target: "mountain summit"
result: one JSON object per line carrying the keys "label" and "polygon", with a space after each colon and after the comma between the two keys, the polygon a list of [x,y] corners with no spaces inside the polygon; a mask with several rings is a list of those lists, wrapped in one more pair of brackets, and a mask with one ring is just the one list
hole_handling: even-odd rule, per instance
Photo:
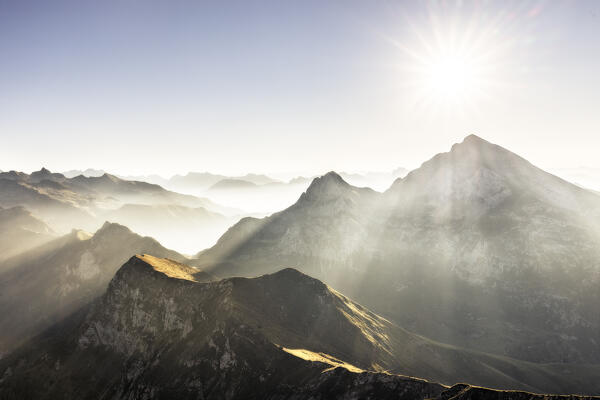
{"label": "mountain summit", "polygon": [[575,185],[569,183],[536,167],[523,158],[500,146],[491,143],[475,135],[465,137],[462,143],[454,144],[449,152],[439,154],[423,164],[420,168],[410,172],[404,179],[396,181],[386,193],[388,199],[396,202],[399,207],[424,208],[436,209],[436,214],[446,213],[446,218],[451,213],[458,213],[457,217],[472,215],[479,215],[499,206],[504,202],[519,198],[524,200],[539,201],[561,209],[591,211],[595,216],[600,216],[596,195]]}

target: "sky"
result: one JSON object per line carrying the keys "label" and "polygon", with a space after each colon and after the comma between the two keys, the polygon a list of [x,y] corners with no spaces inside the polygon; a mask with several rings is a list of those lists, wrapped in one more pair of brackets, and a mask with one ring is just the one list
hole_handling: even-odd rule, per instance
{"label": "sky", "polygon": [[123,174],[161,174],[165,176],[194,170],[233,174],[250,172],[390,170],[399,167],[413,168],[472,133],[515,151],[542,168],[600,167],[600,76],[600,1],[352,1],[217,1],[153,0],[55,1],[0,0],[0,170],[36,170],[43,166],[56,171],[97,167]]}

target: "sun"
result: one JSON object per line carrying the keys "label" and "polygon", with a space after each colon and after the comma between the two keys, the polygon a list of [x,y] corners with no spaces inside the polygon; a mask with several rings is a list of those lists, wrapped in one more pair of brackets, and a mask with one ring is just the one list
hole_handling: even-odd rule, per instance
{"label": "sun", "polygon": [[446,101],[463,101],[477,92],[478,86],[478,77],[479,73],[476,61],[464,55],[448,53],[433,59],[423,67],[422,77],[425,91]]}
{"label": "sun", "polygon": [[492,88],[490,82],[493,78],[491,65],[486,59],[484,54],[466,43],[466,47],[459,48],[443,43],[437,43],[438,48],[432,49],[427,53],[415,57],[411,62],[409,73],[404,73],[404,78],[412,85],[415,104],[432,111],[458,112],[467,113],[485,97],[491,94]]}
{"label": "sun", "polygon": [[499,93],[511,87],[506,82],[507,71],[514,70],[513,60],[517,58],[510,55],[519,37],[509,29],[510,25],[504,16],[512,14],[508,12],[497,17],[473,14],[465,19],[464,12],[457,16],[445,9],[432,7],[428,16],[422,20],[406,20],[402,32],[394,37],[383,35],[385,39],[398,49],[398,74],[404,102],[408,102],[409,109],[432,115],[438,113],[471,115],[484,107],[485,101],[492,100],[496,101]]}

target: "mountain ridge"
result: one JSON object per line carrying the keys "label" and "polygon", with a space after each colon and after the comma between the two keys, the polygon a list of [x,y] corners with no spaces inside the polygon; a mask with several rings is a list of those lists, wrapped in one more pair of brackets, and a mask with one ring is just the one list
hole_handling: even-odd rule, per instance
{"label": "mountain ridge", "polygon": [[[516,392],[501,392],[464,385],[445,386],[425,380],[385,373],[390,352],[410,360],[423,360],[416,354],[437,349],[439,357],[432,360],[440,375],[449,371],[438,363],[454,351],[425,341],[409,334],[401,334],[403,346],[396,348],[397,328],[317,280],[291,268],[254,279],[234,278],[211,282],[200,282],[179,276],[194,271],[178,263],[137,254],[130,258],[116,273],[103,296],[4,359],[0,360],[0,395],[27,395],[31,398],[52,398],[60,389],[62,398],[77,398],[101,395],[107,398],[127,398],[149,393],[154,397],[168,396],[182,398],[246,398],[250,395],[265,398],[327,398],[334,394],[343,398],[381,395],[377,398],[449,398],[450,393],[464,399],[479,391],[494,398],[514,399],[538,397]],[[483,361],[501,367],[503,361],[464,352],[459,370],[481,375]],[[577,385],[586,376],[560,378],[558,369],[547,371],[547,385]],[[98,364],[97,360],[111,361]]]}

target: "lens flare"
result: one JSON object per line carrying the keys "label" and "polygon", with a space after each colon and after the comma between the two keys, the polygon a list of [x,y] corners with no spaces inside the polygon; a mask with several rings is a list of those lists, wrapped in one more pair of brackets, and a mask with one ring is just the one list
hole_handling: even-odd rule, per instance
{"label": "lens flare", "polygon": [[518,57],[513,53],[520,43],[521,33],[517,31],[514,23],[518,17],[518,13],[511,9],[503,9],[497,14],[485,15],[476,10],[471,13],[465,13],[463,9],[449,9],[443,5],[431,6],[428,10],[428,14],[421,19],[412,17],[404,19],[401,34],[382,36],[399,50],[397,66],[404,98],[409,98],[412,109],[432,115],[437,113],[464,114],[470,115],[483,104],[483,100],[497,100],[499,92],[511,88],[511,75],[524,67],[517,64]]}

